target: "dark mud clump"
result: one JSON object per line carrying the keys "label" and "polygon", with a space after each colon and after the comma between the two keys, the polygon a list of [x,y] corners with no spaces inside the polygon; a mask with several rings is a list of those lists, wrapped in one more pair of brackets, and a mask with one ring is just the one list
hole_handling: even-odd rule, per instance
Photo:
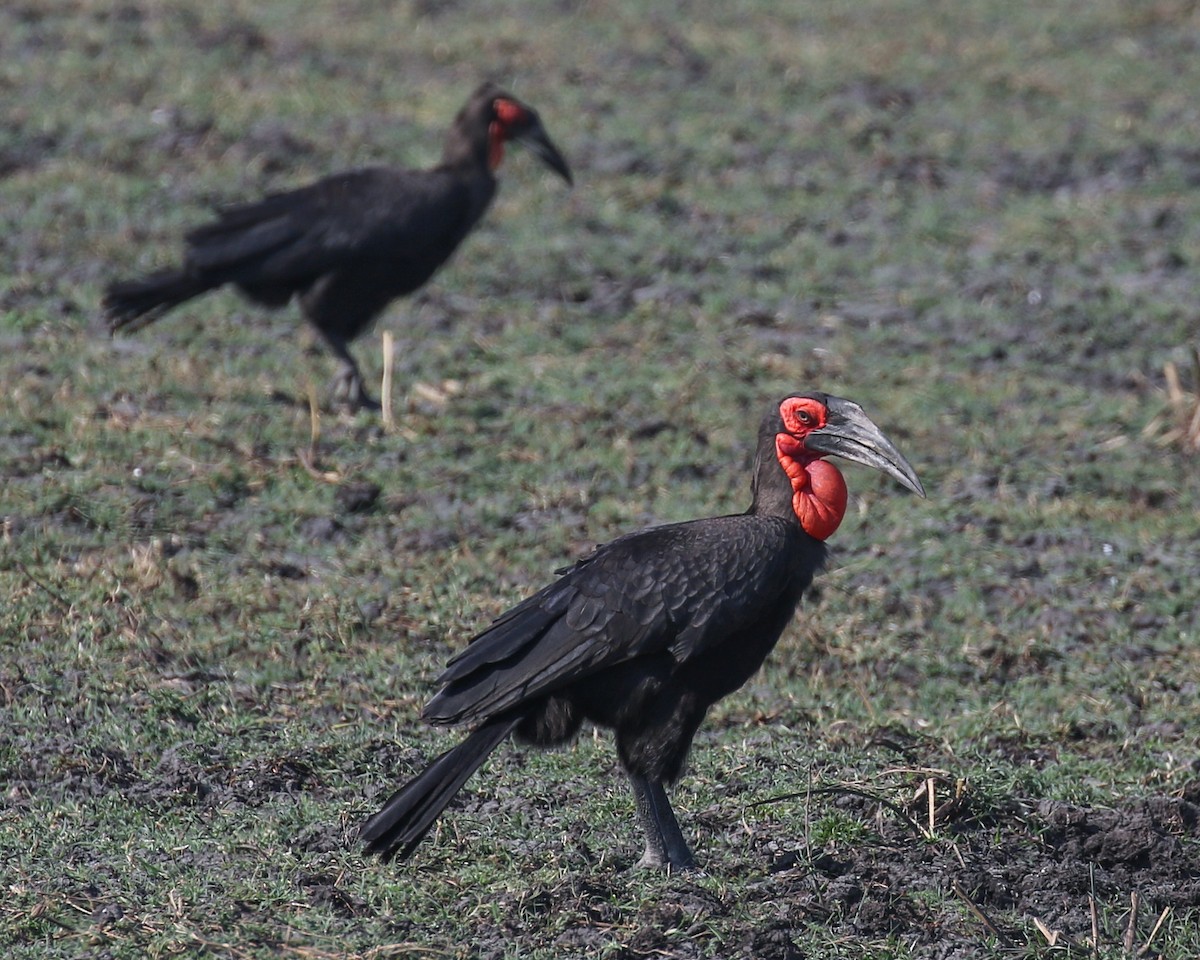
{"label": "dark mud clump", "polygon": [[[1008,945],[1048,945],[1039,922],[1060,944],[1091,944],[1094,901],[1102,947],[1121,945],[1128,926],[1132,893],[1138,897],[1140,923],[1135,924],[1136,946],[1143,944],[1164,909],[1183,916],[1200,908],[1200,807],[1182,798],[1161,796],[1129,801],[1113,807],[1085,807],[1049,800],[1027,805],[1012,799],[1009,809],[970,813],[949,826],[933,842],[917,835],[914,824],[893,822],[870,840],[791,859],[777,857],[776,865],[786,867],[762,887],[762,895],[774,898],[795,927],[822,925],[830,934],[905,941],[922,957],[973,958],[987,941]],[[853,799],[863,816],[875,813],[869,800]]]}

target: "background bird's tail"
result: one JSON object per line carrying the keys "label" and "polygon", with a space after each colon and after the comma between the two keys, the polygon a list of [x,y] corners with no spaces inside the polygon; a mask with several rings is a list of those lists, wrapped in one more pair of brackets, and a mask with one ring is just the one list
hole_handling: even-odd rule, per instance
{"label": "background bird's tail", "polygon": [[207,290],[212,285],[180,269],[168,269],[137,279],[111,283],[104,294],[103,305],[110,332],[125,328],[137,329],[152,322],[171,308]]}
{"label": "background bird's tail", "polygon": [[375,815],[365,822],[359,834],[368,852],[377,854],[387,860],[397,857],[403,860],[409,856],[453,797],[484,760],[515,728],[520,718],[510,716],[492,720],[475,730],[457,746],[442,754],[421,773],[395,793]]}

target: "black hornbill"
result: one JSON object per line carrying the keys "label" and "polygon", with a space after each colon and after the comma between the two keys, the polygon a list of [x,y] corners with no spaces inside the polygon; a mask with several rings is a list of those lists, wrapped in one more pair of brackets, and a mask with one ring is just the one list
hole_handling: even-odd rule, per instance
{"label": "black hornbill", "polygon": [[473,731],[392,796],[361,829],[368,851],[407,858],[463,783],[507,736],[543,748],[571,740],[585,720],[614,730],[618,757],[632,785],[647,844],[639,865],[685,869],[695,863],[673,813],[664,786],[679,779],[693,737],[710,706],[745,683],[756,672],[791,619],[802,594],[826,560],[825,540],[837,529],[846,509],[847,489],[840,471],[823,457],[835,455],[882,470],[922,497],[923,487],[908,462],[856,403],[820,393],[792,394],[771,407],[760,426],[750,508],[745,513],[655,527],[614,540],[563,571],[560,578],[502,615],[450,661],[439,682],[443,687],[422,712],[431,724],[472,725]]}
{"label": "black hornbill", "polygon": [[283,307],[296,295],[302,312],[342,364],[334,387],[352,406],[376,406],[365,390],[359,368],[347,347],[393,299],[417,290],[447,260],[488,208],[497,188],[496,172],[508,141],[521,142],[570,185],[572,178],[567,162],[545,132],[536,110],[487,82],[476,90],[456,117],[447,134],[440,163],[428,171],[375,167],[334,174],[307,186],[220,210],[216,220],[187,232],[183,265],[136,279],[116,282],[107,287],[103,304],[111,331],[136,324],[143,327],[174,307],[206,291],[231,283],[250,300],[269,307]]}

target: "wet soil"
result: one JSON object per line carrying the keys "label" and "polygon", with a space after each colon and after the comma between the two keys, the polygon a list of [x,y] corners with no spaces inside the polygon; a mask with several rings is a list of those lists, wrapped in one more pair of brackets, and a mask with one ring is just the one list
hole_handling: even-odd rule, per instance
{"label": "wet soil", "polygon": [[[707,834],[710,877],[669,877],[647,895],[630,893],[633,856],[604,860],[576,836],[571,868],[553,888],[517,882],[472,929],[473,938],[446,954],[488,960],[513,955],[514,944],[551,941],[562,957],[648,958],[737,957],[790,960],[810,955],[811,934],[834,944],[896,941],[923,958],[973,958],[991,950],[1072,947],[1076,956],[1100,948],[1154,957],[1153,930],[1160,917],[1200,916],[1200,778],[1169,793],[1087,806],[1033,795],[977,796],[969,789],[940,809],[930,836],[922,800],[901,809],[879,796],[832,788],[814,801],[868,827],[854,842],[809,843],[803,823],[780,820],[751,840],[727,841],[741,830],[736,803],[691,817],[688,827]],[[826,312],[881,353],[955,355],[970,374],[1025,371],[1032,380],[1051,371],[1074,388],[1119,397],[1153,394],[1163,346],[1194,330],[1194,246],[1173,192],[1200,186],[1200,148],[1143,140],[1099,151],[1071,142],[1038,150],[1005,149],[983,159],[905,147],[897,131],[933,93],[866,75],[831,93],[823,120],[831,132],[856,123],[855,149],[872,157],[858,210],[802,229],[822,231],[831,249],[861,247],[866,260],[894,240],[881,228],[879,192],[959,191],[1001,207],[1006,200],[1098,198],[1156,180],[1177,186],[1107,222],[1122,259],[1108,262],[1088,247],[1067,256],[1050,233],[1033,233],[1023,249],[990,248],[982,230],[965,256],[902,284],[917,290],[952,289],[955,297],[879,300],[870,289],[889,288],[886,257],[870,284],[846,284],[833,296],[804,295],[791,307],[740,298],[731,307],[735,327],[762,351],[788,357],[801,333]],[[3,812],[21,816],[50,798],[80,804],[109,795],[168,819],[207,809],[260,811],[282,797],[345,797],[324,772],[412,769],[421,752],[386,739],[336,755],[230,743],[224,748],[183,740],[146,762],[50,711],[47,731],[0,730],[0,757],[20,758],[0,776]],[[200,160],[242,156],[274,186],[320,149],[320,138],[282,121],[265,120],[234,141],[204,110],[168,110],[115,160],[96,139],[31,113],[9,118],[15,134],[0,144],[0,182],[67,159],[135,168],[144,154]],[[1023,566],[1000,572],[981,600],[992,620],[1006,619],[1014,636],[1049,636],[1046,658],[1056,659],[1117,630],[1124,611],[1094,600],[1092,578],[1076,575],[1080,560],[1108,548],[1086,532],[1042,532],[1020,544]],[[709,223],[686,254],[650,252],[620,276],[599,270],[564,281],[564,296],[599,327],[641,309],[700,305],[707,272],[736,246],[719,215],[689,208],[685,193],[658,201],[666,218]],[[108,264],[70,260],[16,224],[0,250],[29,281],[0,291],[0,310],[69,317],[92,310],[43,278],[57,274],[80,282],[106,273]],[[292,850],[315,861],[297,881],[296,900],[341,918],[379,917],[380,909],[315,860],[353,847],[353,821],[314,820],[294,837]],[[337,488],[332,512],[297,524],[300,543],[348,541],[379,514],[399,517],[408,493],[356,481]],[[447,498],[438,518],[421,526],[378,520],[397,556],[415,556],[494,536],[475,508]],[[946,484],[943,532],[956,536],[980,527],[987,547],[1014,546],[982,523],[979,509],[1010,477],[983,467]],[[593,176],[664,176],[670,162],[632,139],[575,143],[574,161]],[[1039,491],[1048,500],[1084,484],[1113,497],[1089,433],[1077,452],[1061,437],[1061,466]],[[923,580],[924,608],[902,609],[903,589],[859,575],[855,585],[884,591],[883,612],[918,634],[956,588],[954,570],[944,581]],[[1036,656],[982,646],[975,665],[963,658],[963,683],[998,682],[1046,667]],[[586,538],[585,516],[574,502],[515,513],[501,525],[527,532],[565,529]],[[253,53],[269,41],[252,23],[234,20],[218,28],[196,27],[197,45]],[[1160,562],[1187,584],[1200,575],[1192,544],[1166,539],[1152,556],[1128,558],[1128,569]],[[72,466],[59,450],[29,450],[13,435],[8,477],[38,476]],[[187,536],[199,547],[208,527],[237,519],[249,489],[231,480]],[[311,567],[299,552],[263,557],[248,551],[244,559],[274,579],[303,580]],[[7,530],[83,527],[88,518],[73,503],[38,517],[8,516]],[[1070,730],[1108,756],[1144,729]],[[1137,494],[1146,512],[1175,510],[1176,481],[1169,476]],[[1001,744],[1000,765],[1054,764],[1055,752]],[[620,439],[651,442],[672,425],[643,410]],[[127,908],[95,890],[90,914],[98,929],[121,920]],[[511,841],[532,864],[567,832],[559,823],[536,841]],[[170,678],[182,690],[230,684],[232,675],[213,671]],[[705,76],[710,65],[679,43],[679,83]],[[8,705],[37,687],[14,666],[0,681]],[[146,497],[128,521],[134,533],[155,529],[160,503]],[[114,867],[79,845],[71,868],[104,878]],[[464,791],[458,809],[519,803],[481,789]],[[1172,617],[1181,629],[1197,623],[1186,585]],[[172,574],[179,595],[195,600],[203,585],[187,571]],[[458,313],[453,296],[433,287],[425,295],[444,315]],[[39,44],[40,6],[24,3],[19,16]],[[1162,600],[1133,627],[1150,633],[1163,627]],[[750,136],[739,148],[738,162],[769,164]],[[1115,301],[1125,322],[1094,323],[1096,308]],[[394,938],[418,940],[423,931],[391,916]],[[1130,663],[1155,655],[1132,646],[1112,653]],[[771,280],[770,264],[737,261],[746,272]],[[129,6],[121,30],[141,31],[142,15]],[[421,1],[418,6],[433,17],[460,5]],[[201,722],[183,708],[170,722],[193,728]],[[608,234],[612,225],[583,221],[582,231]],[[916,756],[912,766],[942,766],[938,757]],[[317,55],[298,45],[283,61]],[[821,190],[819,167],[803,190]],[[747,896],[771,906],[747,912]],[[713,468],[697,454],[696,476]],[[635,462],[629,482],[644,481]],[[103,416],[125,415],[116,403]]]}
{"label": "wet soil", "polygon": [[[928,800],[918,795],[905,807],[869,789],[826,787],[807,797],[813,817],[833,813],[868,827],[859,839],[809,844],[804,820],[780,817],[748,841],[724,842],[742,831],[738,805],[725,802],[689,818],[706,856],[717,859],[710,876],[687,874],[665,878],[629,907],[630,885],[638,881],[631,854],[599,864],[584,835],[567,858],[579,864],[552,887],[518,885],[500,896],[495,922],[477,921],[473,946],[458,956],[500,960],[516,937],[551,937],[564,956],[604,955],[630,960],[723,956],[786,960],[809,956],[796,944],[814,931],[831,941],[902,942],[917,956],[953,960],[977,957],[985,947],[1021,949],[1070,946],[1090,951],[1094,924],[1102,948],[1147,944],[1158,920],[1200,911],[1200,778],[1173,795],[1150,796],[1097,807],[1017,795],[986,797],[943,780],[936,783],[935,831],[927,832]],[[278,753],[247,760],[236,745],[229,752],[184,741],[155,762],[141,768],[117,748],[87,748],[62,735],[17,743],[24,762],[9,779],[8,800],[15,811],[48,794],[78,800],[114,793],[163,817],[179,817],[188,809],[262,809],[282,795],[323,797],[330,791],[321,770],[412,767],[420,752],[384,739],[345,756]],[[378,907],[353,891],[346,877],[318,872],[300,874],[297,896],[342,918],[379,917]],[[313,823],[294,838],[295,853],[316,858],[353,845],[353,822]],[[493,784],[463,792],[450,816],[484,817],[516,807],[531,815],[521,797],[496,796]],[[536,828],[536,840],[504,840],[535,863],[571,830],[551,811],[537,812],[555,821]],[[744,932],[738,943],[714,941],[713,928]],[[744,923],[746,897],[759,901],[752,923]],[[1013,762],[1038,760],[1014,747]],[[727,875],[740,881],[728,887],[710,881]],[[496,757],[500,767],[521,760]],[[108,908],[97,891],[97,911]],[[465,892],[464,911],[474,903]]]}

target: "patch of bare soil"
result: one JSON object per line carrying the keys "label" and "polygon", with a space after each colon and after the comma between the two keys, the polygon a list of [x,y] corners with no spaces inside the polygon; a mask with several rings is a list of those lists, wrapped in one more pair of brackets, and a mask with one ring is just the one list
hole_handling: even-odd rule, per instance
{"label": "patch of bare soil", "polygon": [[[819,924],[831,937],[894,938],[911,946],[919,957],[973,958],[984,945],[1090,945],[1094,912],[1100,946],[1118,947],[1131,938],[1135,948],[1145,944],[1163,911],[1179,916],[1200,910],[1200,808],[1189,798],[1160,796],[1124,802],[1111,807],[1088,807],[1048,800],[1036,802],[1011,799],[1004,810],[973,814],[968,797],[930,839],[915,821],[908,822],[868,798],[849,794],[834,801],[839,808],[861,817],[879,816],[880,834],[859,844],[815,851],[807,858],[797,853],[774,854],[776,875],[759,885],[763,896],[773,898],[793,931]],[[775,950],[760,949],[760,956],[800,957],[790,938]],[[1133,895],[1138,909],[1130,928],[1130,910]]]}

